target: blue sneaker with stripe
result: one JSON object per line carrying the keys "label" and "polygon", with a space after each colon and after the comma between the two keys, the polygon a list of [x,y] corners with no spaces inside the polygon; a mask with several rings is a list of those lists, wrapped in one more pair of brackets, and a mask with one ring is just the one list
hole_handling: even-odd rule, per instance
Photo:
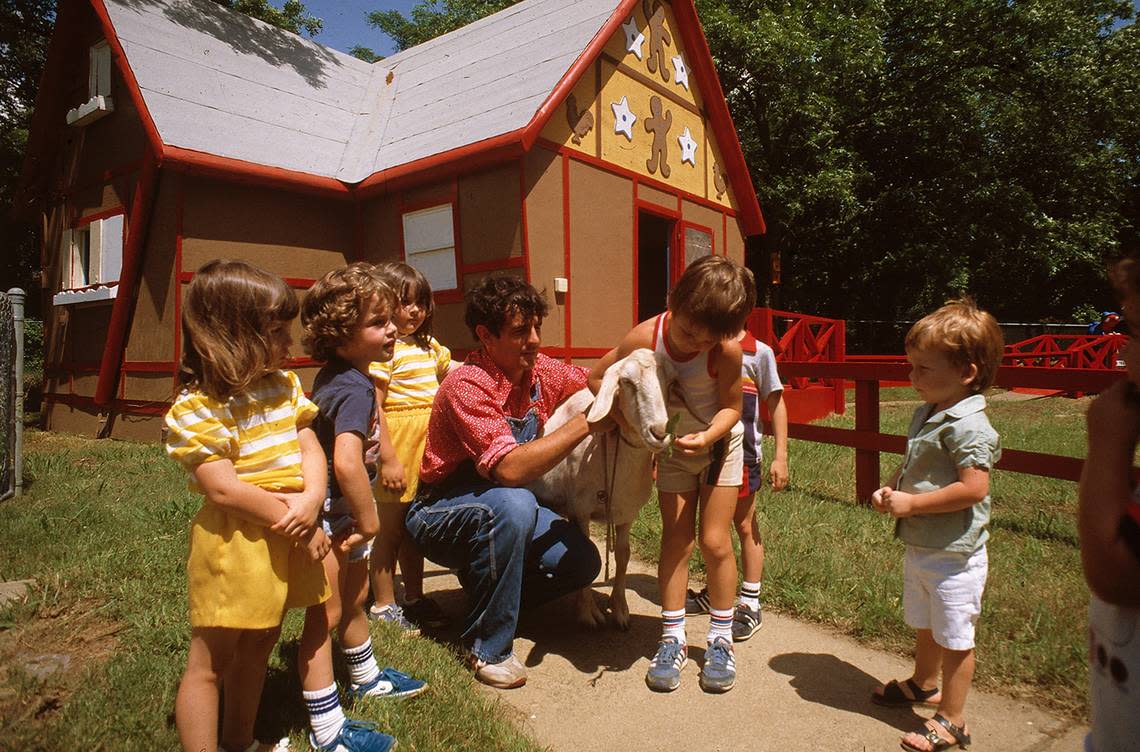
{"label": "blue sneaker with stripe", "polygon": [[311,749],[321,752],[390,752],[397,747],[396,737],[380,732],[376,723],[354,720],[346,720],[336,738],[331,744],[319,747],[314,736],[310,733],[309,741]]}
{"label": "blue sneaker with stripe", "polygon": [[363,685],[352,685],[348,691],[349,695],[355,700],[359,700],[367,698],[390,698],[411,697],[419,694],[426,690],[427,683],[389,667],[383,669],[373,681]]}
{"label": "blue sneaker with stripe", "polygon": [[663,637],[660,641],[645,678],[647,686],[652,690],[662,692],[668,692],[677,689],[680,684],[682,671],[687,663],[687,646],[674,637]]}
{"label": "blue sneaker with stripe", "polygon": [[736,678],[735,660],[733,647],[731,642],[725,638],[717,636],[708,646],[705,655],[705,661],[700,673],[699,684],[704,691],[712,693],[721,693],[726,692],[733,688]]}

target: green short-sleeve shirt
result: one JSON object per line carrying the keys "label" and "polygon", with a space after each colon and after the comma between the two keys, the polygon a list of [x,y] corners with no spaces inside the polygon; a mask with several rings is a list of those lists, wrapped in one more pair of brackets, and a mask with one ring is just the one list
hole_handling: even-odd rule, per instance
{"label": "green short-sleeve shirt", "polygon": [[[907,450],[897,486],[900,491],[917,494],[935,491],[957,481],[960,468],[973,467],[991,469],[1001,456],[1000,440],[985,414],[986,400],[981,394],[974,394],[942,411],[931,414],[932,407],[925,403],[915,411],[908,432]],[[896,535],[909,545],[951,551],[970,553],[982,547],[988,537],[987,525],[990,517],[990,498],[988,494],[984,499],[968,508],[951,512],[915,515],[897,520]]]}

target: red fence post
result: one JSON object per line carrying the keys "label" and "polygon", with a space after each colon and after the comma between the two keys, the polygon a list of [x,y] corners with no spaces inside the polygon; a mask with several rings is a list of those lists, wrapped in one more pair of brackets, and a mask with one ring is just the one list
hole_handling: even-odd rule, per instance
{"label": "red fence post", "polygon": [[[856,380],[855,385],[855,431],[865,431],[878,434],[880,429],[879,380]],[[868,503],[872,493],[879,487],[880,462],[878,450],[856,449],[855,460],[857,500],[861,503]]]}

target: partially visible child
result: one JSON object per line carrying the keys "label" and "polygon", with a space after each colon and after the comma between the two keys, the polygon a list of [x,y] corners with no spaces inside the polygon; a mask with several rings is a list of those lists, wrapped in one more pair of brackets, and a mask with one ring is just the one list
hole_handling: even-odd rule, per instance
{"label": "partially visible child", "polygon": [[1079,485],[1078,529],[1083,568],[1090,589],[1089,630],[1091,723],[1085,746],[1087,752],[1123,752],[1136,749],[1140,735],[1140,576],[1140,488],[1132,484],[1132,464],[1140,434],[1140,309],[1140,260],[1133,258],[1114,265],[1110,276],[1123,300],[1122,311],[1127,322],[1128,340],[1121,353],[1127,367],[1127,379],[1115,384],[1092,402],[1087,413],[1088,451]]}
{"label": "partially visible child", "polygon": [[[772,424],[775,454],[769,469],[769,481],[774,492],[783,490],[788,482],[787,441],[787,412],[773,350],[744,329],[737,337],[743,351],[742,370],[743,393],[742,404],[744,475],[738,497],[733,522],[740,542],[742,580],[736,603],[732,627],[733,642],[747,641],[763,625],[760,597],[765,553],[756,513],[756,497],[762,482],[762,442],[763,426],[759,402],[764,401]],[[686,614],[701,614],[709,612],[709,595],[707,587],[698,592],[689,591],[686,600]]]}
{"label": "partially visible child", "polygon": [[302,304],[303,345],[315,360],[326,362],[314,379],[312,399],[321,410],[313,429],[329,460],[326,469],[328,489],[322,523],[334,546],[323,562],[333,593],[325,606],[308,608],[299,651],[303,687],[316,748],[339,750],[336,729],[343,716],[336,704],[337,688],[332,674],[330,628],[336,627],[351,681],[349,692],[355,699],[410,696],[423,692],[425,683],[388,667],[380,671],[374,656],[363,604],[367,593],[369,544],[379,525],[371,486],[375,476],[378,439],[378,426],[374,388],[367,372],[370,362],[391,358],[396,329],[391,319],[396,297],[367,263],[357,263],[329,272],[310,289]]}
{"label": "partially visible child", "polygon": [[[310,425],[318,410],[303,394],[298,376],[282,369],[291,345],[290,326],[299,311],[295,294],[280,278],[243,262],[214,260],[199,269],[187,287],[182,304],[183,350],[178,377],[183,388],[165,417],[165,450],[189,472],[191,489],[203,494],[203,503],[192,523],[187,567],[191,631],[189,655],[175,703],[176,725],[184,751],[252,752],[258,748],[253,732],[269,654],[276,643],[287,608],[318,606],[330,592],[320,562],[329,549],[329,541],[316,521],[324,491],[323,455]],[[223,681],[225,689],[219,740],[218,707]]]}
{"label": "partially visible child", "polygon": [[[968,299],[952,301],[917,322],[904,339],[912,384],[924,403],[912,415],[904,461],[889,483],[872,494],[873,508],[896,518],[896,534],[905,544],[903,608],[906,622],[917,630],[914,673],[902,682],[892,680],[872,694],[874,703],[896,706],[933,705],[938,708],[921,733],[910,733],[901,739],[902,748],[918,752],[968,746],[971,740],[963,711],[975,668],[975,629],[988,570],[987,551],[990,473],[1001,454],[999,438],[988,420],[983,392],[994,383],[1002,358],[1003,340],[996,320]],[[941,691],[936,687],[940,670],[943,683]]]}
{"label": "partially visible child", "polygon": [[730,532],[743,472],[741,413],[741,347],[736,338],[755,302],[755,284],[751,272],[722,256],[705,256],[690,264],[668,296],[668,312],[636,325],[617,347],[597,362],[588,379],[595,393],[608,366],[637,348],[648,348],[673,362],[685,406],[670,456],[659,461],[657,476],[658,497],[662,516],[662,537],[658,576],[661,597],[663,634],[646,676],[647,685],[657,692],[677,689],[686,660],[685,605],[689,560],[695,543],[698,508],[700,519],[700,545],[707,567],[711,616],[700,686],[707,692],[726,692],[734,686],[736,673],[731,631],[737,571]]}
{"label": "partially visible child", "polygon": [[[378,265],[377,271],[399,298],[392,314],[399,336],[391,360],[373,362],[368,370],[375,382],[380,412],[379,476],[375,487],[380,526],[371,557],[371,578],[374,601],[369,610],[369,618],[394,622],[407,629],[413,624],[431,629],[446,627],[447,618],[436,602],[424,596],[423,587],[424,558],[405,531],[405,517],[418,488],[420,464],[424,453],[428,423],[436,392],[451,366],[450,351],[432,336],[434,305],[430,285],[421,272],[404,263],[388,262]],[[405,599],[402,609],[395,601],[394,576],[397,556],[403,576]]]}

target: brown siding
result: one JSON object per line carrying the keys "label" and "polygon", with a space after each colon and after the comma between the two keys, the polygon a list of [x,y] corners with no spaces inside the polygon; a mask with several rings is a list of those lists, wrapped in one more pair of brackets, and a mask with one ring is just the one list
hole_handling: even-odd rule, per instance
{"label": "brown siding", "polygon": [[354,253],[353,208],[351,204],[315,198],[311,196],[194,178],[186,180],[183,211],[183,271],[192,271],[208,261],[217,258],[242,259],[285,277],[317,279],[331,269],[343,266]]}
{"label": "brown siding", "polygon": [[632,325],[633,274],[632,269],[633,221],[633,186],[630,180],[578,162],[570,162],[570,192],[571,274],[570,278],[571,342],[573,347],[613,347]]}
{"label": "brown siding", "polygon": [[677,211],[677,196],[646,185],[639,184],[637,188],[637,196],[639,200],[654,204],[672,212]]}
{"label": "brown siding", "polygon": [[[167,173],[160,178],[142,259],[142,272],[125,353],[126,361],[172,361],[174,357],[174,328],[176,284],[174,272],[175,266],[179,183],[183,176]],[[128,390],[126,394],[128,399],[150,399],[137,396]]]}
{"label": "brown siding", "polygon": [[743,265],[745,261],[745,248],[744,233],[740,223],[736,218],[729,217],[727,221],[727,229],[728,235],[727,239],[728,257]]}
{"label": "brown siding", "polygon": [[465,305],[461,302],[437,305],[433,325],[434,336],[443,344],[453,350],[468,350],[476,346],[476,342],[464,322]]}
{"label": "brown siding", "polygon": [[159,416],[119,414],[113,417],[114,421],[111,433],[112,438],[146,442],[154,442],[159,440],[163,426],[163,418]]}
{"label": "brown siding", "polygon": [[56,403],[47,407],[45,419],[45,428],[49,430],[91,436],[97,435],[103,423],[103,419],[96,413],[93,407],[64,405]]}
{"label": "brown siding", "polygon": [[67,306],[65,311],[60,311],[58,306],[55,312],[58,315],[62,314],[67,320],[61,324],[60,338],[63,344],[61,360],[65,363],[101,361],[112,306],[108,303],[101,302],[92,304],[84,304]]}
{"label": "brown siding", "polygon": [[134,401],[159,402],[171,402],[175,394],[175,384],[173,374],[124,374],[123,379],[124,392],[126,399]]}
{"label": "brown siding", "polygon": [[548,346],[561,346],[565,344],[563,296],[553,293],[553,278],[565,276],[562,171],[562,157],[546,149],[536,148],[526,156],[526,206],[530,276],[531,283],[540,291],[545,290],[550,312],[543,326],[543,345]]}
{"label": "brown siding", "polygon": [[513,163],[506,167],[460,178],[458,182],[458,208],[460,220],[460,245],[463,264],[478,264],[522,257],[521,228],[521,208],[518,166]]}
{"label": "brown siding", "polygon": [[362,260],[374,263],[385,261],[403,261],[401,217],[399,209],[399,201],[397,196],[388,195],[362,203],[361,220],[363,237]]}

